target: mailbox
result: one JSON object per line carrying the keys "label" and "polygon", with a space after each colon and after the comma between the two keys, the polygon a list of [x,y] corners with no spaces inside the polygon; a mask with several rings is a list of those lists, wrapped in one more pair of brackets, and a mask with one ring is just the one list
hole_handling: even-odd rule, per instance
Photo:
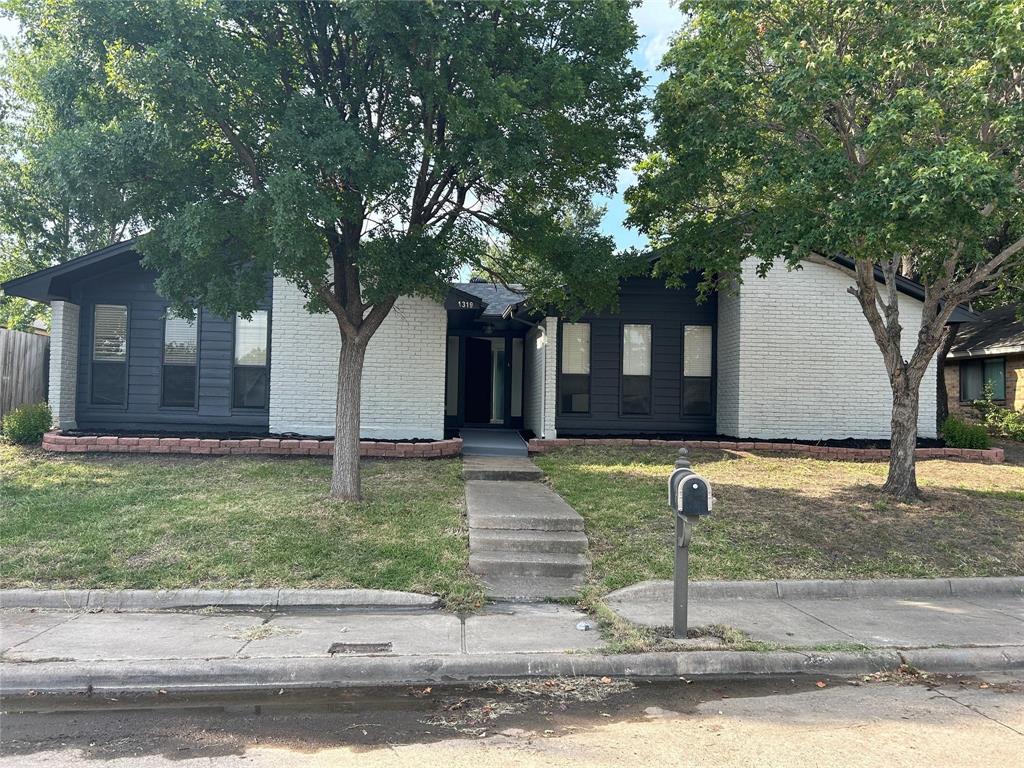
{"label": "mailbox", "polygon": [[687,468],[677,468],[671,475],[669,481],[669,506],[680,516],[699,516],[708,515],[712,512],[713,500],[710,483]]}
{"label": "mailbox", "polygon": [[673,605],[673,631],[676,638],[685,639],[687,635],[689,549],[694,525],[704,516],[710,515],[714,503],[710,482],[693,472],[687,457],[687,450],[683,448],[668,481],[668,505],[674,511],[676,524]]}

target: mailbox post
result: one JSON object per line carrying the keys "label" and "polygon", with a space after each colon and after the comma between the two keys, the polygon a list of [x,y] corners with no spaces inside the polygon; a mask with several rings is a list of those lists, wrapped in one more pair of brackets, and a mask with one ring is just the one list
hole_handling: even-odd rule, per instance
{"label": "mailbox post", "polygon": [[693,527],[701,517],[711,513],[713,501],[710,484],[703,478],[693,472],[688,457],[687,448],[681,448],[673,471],[668,482],[668,502],[676,517],[674,590],[673,597],[673,630],[675,639],[685,639],[687,634],[688,592],[688,569],[689,549]]}

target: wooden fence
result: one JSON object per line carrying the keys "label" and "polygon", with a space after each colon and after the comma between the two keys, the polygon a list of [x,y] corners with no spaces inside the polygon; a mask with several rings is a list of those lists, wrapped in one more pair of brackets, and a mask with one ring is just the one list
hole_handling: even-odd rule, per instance
{"label": "wooden fence", "polygon": [[8,412],[24,404],[37,403],[47,399],[47,375],[49,344],[49,337],[6,329],[0,329],[0,420]]}

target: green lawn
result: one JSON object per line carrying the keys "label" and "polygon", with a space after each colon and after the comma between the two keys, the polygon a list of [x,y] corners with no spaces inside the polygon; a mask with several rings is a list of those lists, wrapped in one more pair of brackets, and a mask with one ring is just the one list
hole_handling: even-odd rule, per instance
{"label": "green lawn", "polygon": [[152,588],[197,587],[349,587],[384,588],[440,594],[452,608],[468,607],[481,602],[481,586],[468,571],[468,540],[464,521],[461,464],[458,460],[412,460],[369,462],[363,468],[364,501],[357,504],[328,501],[330,466],[326,460],[247,457],[169,457],[57,455],[0,444],[0,583],[3,587]]}
{"label": "green lawn", "polygon": [[[884,462],[819,461],[781,454],[704,451],[690,455],[695,469],[710,479],[718,503],[711,518],[696,526],[691,553],[691,579],[855,578],[1018,575],[1024,571],[1024,466],[990,465],[940,460],[918,462],[919,482],[928,498],[920,504],[899,504],[879,492],[887,468]],[[672,578],[674,521],[666,503],[666,481],[677,453],[669,449],[574,448],[556,451],[537,457],[555,489],[584,516],[590,542],[595,586],[601,594],[645,579]]]}

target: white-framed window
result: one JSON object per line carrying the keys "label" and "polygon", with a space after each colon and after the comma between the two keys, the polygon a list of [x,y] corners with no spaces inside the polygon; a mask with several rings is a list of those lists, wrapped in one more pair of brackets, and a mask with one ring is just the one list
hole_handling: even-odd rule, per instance
{"label": "white-framed window", "polygon": [[198,336],[199,319],[197,311],[195,319],[190,320],[176,315],[169,307],[164,318],[163,358],[162,363],[161,405],[168,407],[192,407],[196,406],[197,388]]}
{"label": "white-framed window", "polygon": [[622,329],[621,414],[626,415],[649,415],[651,411],[651,368],[653,327],[649,324],[623,324]]}
{"label": "white-framed window", "polygon": [[125,405],[127,400],[128,320],[128,309],[127,305],[98,304],[94,306],[93,321],[93,336],[91,370],[91,403],[99,405]]}
{"label": "white-framed window", "polygon": [[268,405],[268,313],[264,310],[255,310],[249,319],[236,314],[235,323],[233,384],[232,404],[234,408],[248,408],[265,409]]}
{"label": "white-framed window", "polygon": [[589,323],[563,323],[561,335],[561,367],[559,384],[561,412],[568,414],[585,414],[590,412],[590,373],[591,351],[591,327]]}
{"label": "white-framed window", "polygon": [[683,415],[710,415],[713,411],[712,361],[713,349],[713,330],[711,326],[703,325],[684,325],[683,330],[682,358],[682,391],[681,398]]}

